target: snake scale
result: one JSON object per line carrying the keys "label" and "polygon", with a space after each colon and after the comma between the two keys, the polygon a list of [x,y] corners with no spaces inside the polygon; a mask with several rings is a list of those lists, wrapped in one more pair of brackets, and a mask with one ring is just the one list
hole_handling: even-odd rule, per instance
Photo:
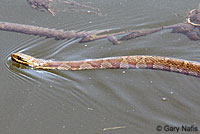
{"label": "snake scale", "polygon": [[181,59],[165,57],[157,56],[138,55],[132,56],[126,56],[112,57],[97,59],[82,60],[76,61],[53,61],[38,59],[28,55],[21,53],[13,53],[11,56],[12,60],[16,61],[18,63],[26,65],[31,67],[34,69],[42,69],[46,70],[47,69],[68,70],[78,70],[99,69],[153,69],[167,71],[175,72],[179,73],[193,76],[200,77],[200,63],[198,62],[190,61]]}

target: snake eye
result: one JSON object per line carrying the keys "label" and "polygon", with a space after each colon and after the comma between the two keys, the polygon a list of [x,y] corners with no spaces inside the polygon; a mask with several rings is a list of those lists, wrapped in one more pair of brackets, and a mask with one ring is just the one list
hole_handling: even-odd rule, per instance
{"label": "snake eye", "polygon": [[18,60],[22,60],[22,59],[19,55],[17,58]]}
{"label": "snake eye", "polygon": [[16,58],[18,62],[25,63],[26,62],[23,57],[19,56],[16,57]]}
{"label": "snake eye", "polygon": [[19,61],[24,62],[24,59],[20,56],[18,56],[17,59]]}

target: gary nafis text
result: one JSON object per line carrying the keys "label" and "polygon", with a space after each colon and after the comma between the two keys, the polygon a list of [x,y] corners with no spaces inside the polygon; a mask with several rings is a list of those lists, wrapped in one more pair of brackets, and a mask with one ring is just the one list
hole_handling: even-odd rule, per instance
{"label": "gary nafis text", "polygon": [[187,125],[177,126],[163,125],[157,125],[156,128],[157,131],[174,132],[195,132],[199,131],[197,126],[191,125]]}

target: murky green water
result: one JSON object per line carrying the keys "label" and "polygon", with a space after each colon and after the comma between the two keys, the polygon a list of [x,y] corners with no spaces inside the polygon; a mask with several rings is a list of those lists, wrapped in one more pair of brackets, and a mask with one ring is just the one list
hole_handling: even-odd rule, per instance
{"label": "murky green water", "polygon": [[[107,134],[119,134],[146,133],[153,134],[158,133],[155,127],[159,125],[163,126],[167,125],[172,126],[192,125],[197,126],[199,131],[190,133],[198,133],[200,130],[200,79],[195,77],[175,73],[152,70],[101,70],[79,71],[74,72],[70,71],[38,71],[30,69],[22,69],[17,67],[20,65],[13,63],[10,59],[10,54],[16,52],[22,52],[42,59],[61,60],[74,60],[98,58],[111,56],[132,55],[154,55],[167,56],[192,60],[199,61],[200,47],[200,41],[190,41],[186,36],[179,34],[173,34],[168,31],[160,32],[133,40],[125,41],[120,45],[113,45],[109,42],[105,40],[101,40],[82,44],[77,43],[73,40],[65,41],[57,41],[40,37],[8,32],[0,31],[0,122],[0,133],[3,134]],[[166,0],[93,0],[90,5],[100,8],[108,16],[100,16],[79,12],[71,12],[59,13],[54,17],[47,13],[38,11],[29,7],[25,0],[1,0],[0,9],[0,20],[5,21],[60,29],[82,31],[86,30],[116,28],[120,30],[156,27],[179,23],[184,21],[187,14],[190,9],[197,8],[199,0],[175,0],[177,1]],[[167,131],[162,131],[159,133],[167,133]],[[81,0],[78,2],[83,2],[86,0]],[[179,131],[179,133],[187,133],[185,132]]]}

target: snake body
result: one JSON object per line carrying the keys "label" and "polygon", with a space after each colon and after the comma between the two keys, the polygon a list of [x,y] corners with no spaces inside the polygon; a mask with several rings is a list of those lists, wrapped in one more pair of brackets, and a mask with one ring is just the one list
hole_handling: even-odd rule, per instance
{"label": "snake body", "polygon": [[200,63],[198,62],[190,61],[181,59],[165,57],[157,56],[135,55],[137,56],[126,56],[112,57],[97,59],[84,60],[74,61],[51,61],[39,59],[33,57],[22,53],[13,53],[11,56],[12,60],[13,60],[21,64],[22,64],[33,67],[35,69],[42,69],[46,70],[47,69],[68,70],[78,70],[99,69],[153,69],[166,71],[170,71],[198,77],[200,77]]}

